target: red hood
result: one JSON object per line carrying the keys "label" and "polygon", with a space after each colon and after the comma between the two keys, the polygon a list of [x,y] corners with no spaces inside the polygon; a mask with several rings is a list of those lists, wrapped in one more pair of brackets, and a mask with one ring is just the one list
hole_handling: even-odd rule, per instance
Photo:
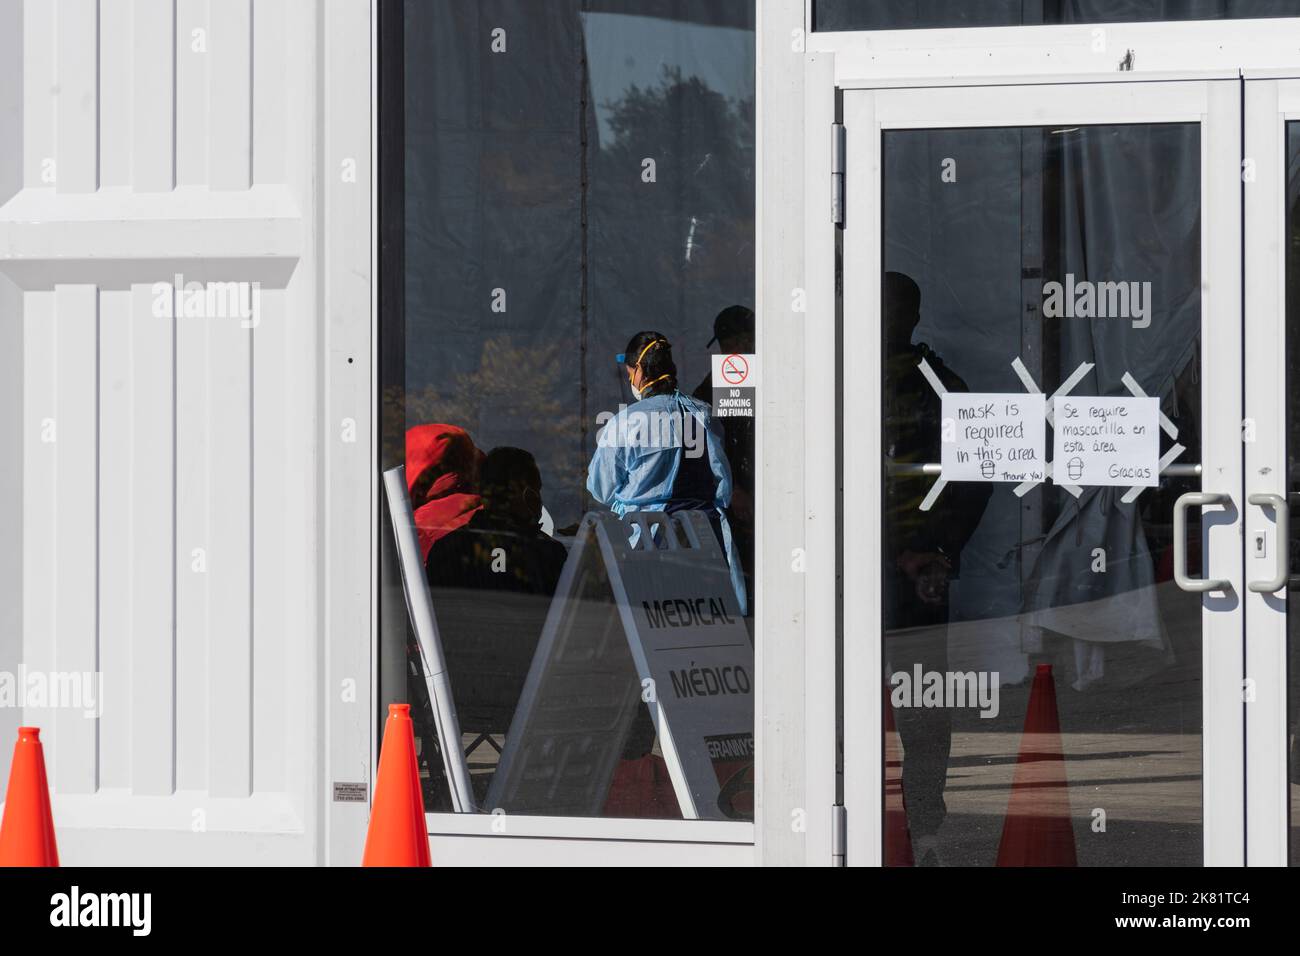
{"label": "red hood", "polygon": [[481,506],[478,490],[478,473],[484,456],[464,429],[448,424],[430,424],[411,427],[406,434],[406,477],[423,555],[426,559],[430,546],[440,538],[464,525]]}

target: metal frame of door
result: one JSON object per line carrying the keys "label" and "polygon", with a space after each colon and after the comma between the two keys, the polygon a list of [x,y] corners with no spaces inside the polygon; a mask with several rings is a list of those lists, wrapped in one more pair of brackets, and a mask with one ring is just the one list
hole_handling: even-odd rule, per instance
{"label": "metal frame of door", "polygon": [[[841,368],[845,408],[875,409],[880,387],[880,279],[883,269],[881,136],[883,129],[1028,126],[1059,122],[1066,124],[1197,122],[1202,126],[1202,491],[1225,495],[1225,504],[1206,504],[1202,513],[1220,512],[1220,519],[1203,523],[1203,552],[1207,557],[1206,577],[1227,582],[1228,588],[1207,593],[1202,606],[1204,860],[1209,864],[1234,865],[1244,863],[1243,642],[1244,627],[1242,537],[1243,478],[1240,433],[1242,417],[1241,252],[1241,93],[1235,72],[1213,79],[1149,82],[1081,77],[1072,82],[980,79],[966,85],[873,87],[869,82],[844,90],[842,111],[846,134],[843,323],[843,356],[852,356],[852,368]],[[881,588],[871,585],[844,588],[844,801],[848,811],[847,854],[849,864],[879,865],[881,858],[881,716],[877,695],[859,690],[880,686],[881,636]],[[844,581],[876,581],[881,543],[880,417],[868,413],[852,423],[852,441],[844,441]]]}
{"label": "metal frame of door", "polygon": [[[1288,861],[1289,787],[1287,776],[1287,591],[1289,583],[1286,501],[1288,496],[1286,342],[1286,123],[1300,121],[1300,70],[1247,72],[1244,77],[1244,133],[1243,144],[1245,299],[1245,413],[1243,429],[1247,505],[1245,535],[1247,577],[1245,714],[1247,838],[1246,858],[1250,865],[1286,866]],[[1256,555],[1254,541],[1263,534],[1266,553]]]}

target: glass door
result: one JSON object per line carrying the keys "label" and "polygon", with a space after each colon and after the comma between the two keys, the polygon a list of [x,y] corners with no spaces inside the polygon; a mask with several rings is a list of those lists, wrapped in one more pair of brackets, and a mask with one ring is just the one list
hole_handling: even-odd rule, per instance
{"label": "glass door", "polygon": [[1246,305],[1244,446],[1246,490],[1246,621],[1247,861],[1252,865],[1300,865],[1300,764],[1296,749],[1296,721],[1300,714],[1300,623],[1288,614],[1288,600],[1300,570],[1300,546],[1289,511],[1300,496],[1300,260],[1300,79],[1259,77],[1245,81],[1244,186]]}
{"label": "glass door", "polygon": [[844,231],[845,794],[849,863],[872,865],[1230,865],[1244,862],[1243,550],[1240,83],[1217,81],[846,90],[846,217]]}

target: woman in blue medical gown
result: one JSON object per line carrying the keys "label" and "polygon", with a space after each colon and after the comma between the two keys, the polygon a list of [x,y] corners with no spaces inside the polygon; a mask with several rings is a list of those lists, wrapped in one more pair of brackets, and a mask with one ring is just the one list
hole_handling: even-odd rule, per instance
{"label": "woman in blue medical gown", "polygon": [[741,616],[748,614],[748,600],[742,568],[725,512],[731,501],[732,474],[724,449],[723,436],[708,404],[680,391],[669,341],[660,333],[648,331],[636,334],[618,359],[623,365],[637,401],[610,419],[600,431],[588,474],[587,488],[594,498],[620,516],[633,511],[660,511],[671,513],[688,510],[704,511],[725,551]]}

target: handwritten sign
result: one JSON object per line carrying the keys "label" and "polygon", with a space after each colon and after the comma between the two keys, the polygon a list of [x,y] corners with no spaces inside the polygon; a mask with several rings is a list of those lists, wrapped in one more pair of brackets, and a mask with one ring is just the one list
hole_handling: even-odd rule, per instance
{"label": "handwritten sign", "polygon": [[1155,398],[1058,397],[1054,401],[1053,481],[1080,486],[1155,487],[1159,482],[1159,400]]}
{"label": "handwritten sign", "polygon": [[1045,450],[1045,396],[1029,394],[965,393],[947,392],[942,399],[943,428],[941,458],[942,476],[946,481],[1006,482],[1043,481],[1047,474]]}

